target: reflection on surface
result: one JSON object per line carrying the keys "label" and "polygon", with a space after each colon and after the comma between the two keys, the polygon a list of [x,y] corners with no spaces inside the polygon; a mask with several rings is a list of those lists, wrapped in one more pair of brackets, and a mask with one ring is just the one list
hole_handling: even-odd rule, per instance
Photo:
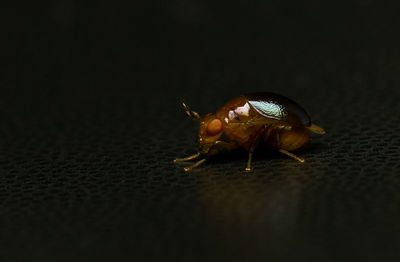
{"label": "reflection on surface", "polygon": [[246,173],[242,171],[232,172],[211,172],[207,175],[198,174],[202,184],[198,189],[199,201],[204,208],[206,217],[211,228],[220,236],[229,237],[222,241],[253,241],[258,245],[266,245],[276,239],[291,242],[291,235],[301,227],[303,213],[305,212],[304,197],[310,189],[309,186],[317,179],[324,174],[324,168],[317,164],[309,163],[299,164],[289,159],[276,163],[276,159],[271,161],[265,160],[266,166],[261,170],[257,169],[260,163],[256,163],[256,169],[251,173]]}

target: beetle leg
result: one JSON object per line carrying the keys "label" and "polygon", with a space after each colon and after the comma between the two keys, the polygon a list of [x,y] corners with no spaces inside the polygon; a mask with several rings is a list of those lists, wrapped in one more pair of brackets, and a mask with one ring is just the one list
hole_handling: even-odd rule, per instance
{"label": "beetle leg", "polygon": [[305,161],[304,159],[299,157],[292,153],[286,150],[278,148],[280,147],[280,137],[279,132],[276,132],[277,140],[278,151],[298,161],[302,163]]}
{"label": "beetle leg", "polygon": [[215,145],[216,145],[221,148],[228,150],[232,150],[237,148],[239,146],[235,143],[231,142],[227,142],[219,140],[218,139],[215,143]]}
{"label": "beetle leg", "polygon": [[183,158],[179,158],[174,160],[175,163],[179,162],[183,162],[188,161],[195,159],[200,156],[200,152],[194,155]]}
{"label": "beetle leg", "polygon": [[222,151],[225,150],[229,151],[238,148],[238,144],[234,142],[229,142],[218,140],[217,140],[207,153],[207,157],[217,154]]}
{"label": "beetle leg", "polygon": [[257,144],[258,140],[257,138],[257,142],[256,140],[252,145],[249,150],[249,154],[247,164],[245,170],[246,171],[251,171],[251,166],[252,156]]}
{"label": "beetle leg", "polygon": [[302,163],[305,161],[304,159],[297,156],[290,152],[283,149],[279,149],[279,153],[280,152],[298,161]]}
{"label": "beetle leg", "polygon": [[247,164],[245,170],[247,171],[251,171],[251,168],[252,154],[254,152],[250,151],[249,150],[249,154]]}
{"label": "beetle leg", "polygon": [[197,167],[206,161],[205,157],[204,159],[203,159],[188,167],[185,167],[184,169],[185,171],[189,171],[196,167]]}
{"label": "beetle leg", "polygon": [[252,141],[249,150],[249,154],[247,164],[245,170],[247,171],[251,171],[251,167],[252,155],[255,149],[263,135],[266,129],[267,130],[269,126],[270,125],[265,125],[260,129],[257,134]]}

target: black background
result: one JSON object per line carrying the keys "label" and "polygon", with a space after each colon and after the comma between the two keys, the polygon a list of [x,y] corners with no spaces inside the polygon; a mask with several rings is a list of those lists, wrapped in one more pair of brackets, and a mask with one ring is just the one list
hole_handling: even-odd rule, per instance
{"label": "black background", "polygon": [[[400,82],[399,17],[395,1],[252,1],[153,1],[137,3],[133,1],[90,2],[62,0],[45,3],[3,3],[1,19],[0,138],[0,243],[2,261],[75,261],[79,260],[182,261],[398,261],[400,257],[400,189],[399,86]],[[201,114],[215,111],[226,101],[240,94],[256,91],[274,91],[294,99],[308,111],[314,121],[326,129],[326,136],[313,136],[312,146],[298,154],[307,160],[303,165],[283,156],[267,152],[255,154],[252,174],[244,173],[246,154],[240,151],[216,157],[192,173],[185,173],[180,165],[173,165],[172,160],[195,152],[196,127],[185,115],[178,102],[182,99]]]}

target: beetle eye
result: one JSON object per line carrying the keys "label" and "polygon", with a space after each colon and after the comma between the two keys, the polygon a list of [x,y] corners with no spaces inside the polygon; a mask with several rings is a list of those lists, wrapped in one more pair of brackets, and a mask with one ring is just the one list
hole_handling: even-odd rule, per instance
{"label": "beetle eye", "polygon": [[214,119],[210,122],[209,122],[206,128],[206,131],[207,135],[212,136],[214,136],[218,134],[222,131],[222,122],[218,119]]}

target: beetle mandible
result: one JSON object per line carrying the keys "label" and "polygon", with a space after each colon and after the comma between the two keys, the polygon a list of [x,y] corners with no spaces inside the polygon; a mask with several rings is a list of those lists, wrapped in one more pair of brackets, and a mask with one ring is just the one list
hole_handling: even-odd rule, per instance
{"label": "beetle mandible", "polygon": [[199,121],[200,126],[197,140],[198,144],[198,152],[194,155],[184,158],[175,159],[174,162],[181,162],[193,160],[202,156],[202,159],[191,166],[185,168],[186,172],[204,163],[208,157],[217,153],[222,149],[233,150],[231,149],[242,148],[248,151],[248,160],[245,170],[250,172],[253,152],[257,146],[264,146],[270,149],[275,150],[288,156],[300,162],[305,161],[291,152],[304,148],[309,143],[310,137],[309,131],[318,134],[325,134],[324,129],[312,123],[310,118],[306,111],[296,103],[288,98],[274,93],[261,92],[242,95],[229,101],[224,105],[214,114],[210,113],[202,117],[196,112],[192,110],[184,103],[182,103],[187,114],[194,120]]}

